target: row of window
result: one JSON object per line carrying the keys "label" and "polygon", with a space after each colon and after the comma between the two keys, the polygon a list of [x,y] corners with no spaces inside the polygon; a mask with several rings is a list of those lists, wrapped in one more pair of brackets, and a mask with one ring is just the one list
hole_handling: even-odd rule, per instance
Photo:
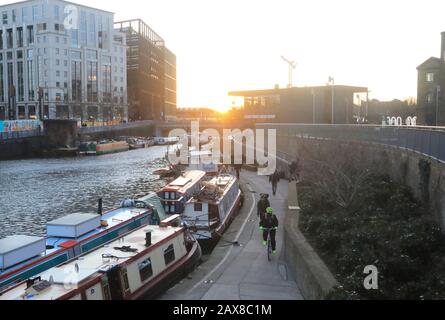
{"label": "row of window", "polygon": [[[138,264],[139,271],[141,282],[143,282],[147,280],[153,276],[153,269],[152,265],[151,258],[148,258]],[[164,258],[165,266],[167,266],[172,263],[175,259],[175,253],[173,244],[171,244],[165,249],[164,250]]]}

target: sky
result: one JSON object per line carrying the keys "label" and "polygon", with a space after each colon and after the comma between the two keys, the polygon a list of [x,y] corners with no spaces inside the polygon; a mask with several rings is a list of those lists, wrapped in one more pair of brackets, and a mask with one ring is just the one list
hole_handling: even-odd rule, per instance
{"label": "sky", "polygon": [[[445,30],[445,0],[404,1],[386,0],[127,0],[72,0],[78,3],[115,12],[115,20],[140,18],[165,39],[167,45],[177,56],[177,85],[178,107],[210,107],[222,110],[227,108],[235,101],[227,95],[228,91],[251,89],[270,89],[277,84],[285,88],[288,82],[288,65],[281,59],[282,55],[298,64],[294,72],[294,86],[325,85],[328,81],[329,76],[334,76],[335,84],[344,85],[367,86],[370,91],[370,97],[382,100],[403,99],[416,95],[417,79],[416,67],[430,57],[440,55],[440,33]],[[1,4],[12,2],[1,0]]]}

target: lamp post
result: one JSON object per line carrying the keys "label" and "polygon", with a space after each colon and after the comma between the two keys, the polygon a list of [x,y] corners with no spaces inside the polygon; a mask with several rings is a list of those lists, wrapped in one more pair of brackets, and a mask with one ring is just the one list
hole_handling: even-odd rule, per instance
{"label": "lamp post", "polygon": [[329,79],[329,83],[331,84],[332,92],[331,97],[332,95],[332,124],[335,124],[335,120],[334,115],[335,117],[334,111],[334,107],[335,93],[334,89],[335,85],[335,80],[334,78],[330,76]]}
{"label": "lamp post", "polygon": [[438,84],[436,87],[436,127],[438,126],[439,120],[438,122],[439,110],[439,94],[441,90],[440,86]]}
{"label": "lamp post", "polygon": [[314,125],[316,121],[315,106],[315,100],[316,102],[315,98],[316,99],[315,95],[315,91],[312,87],[311,94],[312,92],[313,106],[313,123]]}

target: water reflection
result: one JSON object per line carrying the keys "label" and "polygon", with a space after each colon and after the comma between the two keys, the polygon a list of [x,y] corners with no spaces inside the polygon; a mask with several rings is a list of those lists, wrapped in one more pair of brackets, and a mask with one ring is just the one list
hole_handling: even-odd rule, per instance
{"label": "water reflection", "polygon": [[47,221],[75,212],[97,212],[97,200],[102,197],[104,210],[109,210],[117,206],[122,199],[143,196],[151,191],[155,191],[166,183],[152,174],[155,169],[166,166],[164,156],[167,148],[158,146],[147,149],[141,149],[127,152],[96,157],[87,157],[56,159],[38,159],[0,162],[0,238],[14,234],[45,235],[45,225]]}

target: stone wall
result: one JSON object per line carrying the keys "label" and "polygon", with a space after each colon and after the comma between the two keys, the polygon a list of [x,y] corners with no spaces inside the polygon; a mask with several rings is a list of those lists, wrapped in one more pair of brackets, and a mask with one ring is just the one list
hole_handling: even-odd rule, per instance
{"label": "stone wall", "polygon": [[[350,153],[359,152],[364,157],[369,160],[363,163],[363,169],[369,169],[375,173],[386,174],[396,181],[404,184],[410,187],[415,197],[426,202],[437,222],[445,232],[445,163],[438,161],[427,156],[410,150],[377,144],[356,142],[348,142],[335,140],[321,139],[309,139],[285,136],[278,136],[277,141],[278,156],[288,160],[295,159],[298,155],[303,161],[303,167],[306,160],[315,154],[325,159],[329,159],[329,152],[332,152],[332,146],[337,146],[346,158]],[[426,177],[424,172],[418,167],[421,161],[429,163],[430,169],[430,174]],[[422,181],[427,182],[423,188]],[[285,169],[285,165],[280,167]]]}
{"label": "stone wall", "polygon": [[285,259],[289,270],[298,284],[302,294],[306,300],[319,300],[324,298],[338,284],[331,272],[306,239],[299,229],[298,225],[300,210],[298,204],[297,192],[295,183],[289,183],[288,210],[284,222]]}

